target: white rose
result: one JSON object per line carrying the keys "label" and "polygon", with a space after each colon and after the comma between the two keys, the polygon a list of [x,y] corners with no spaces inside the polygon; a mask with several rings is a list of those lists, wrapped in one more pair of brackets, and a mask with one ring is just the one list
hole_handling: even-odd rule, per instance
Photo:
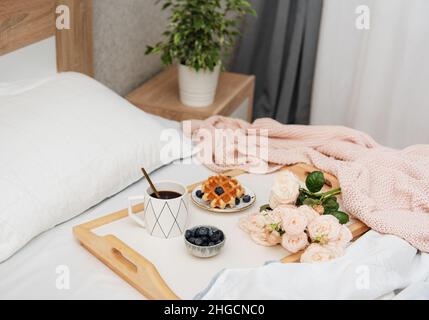
{"label": "white rose", "polygon": [[340,228],[338,237],[332,242],[335,244],[344,248],[345,247],[346,247],[348,243],[350,243],[353,238],[353,236],[350,230],[347,226],[343,225]]}
{"label": "white rose", "polygon": [[308,223],[310,223],[315,219],[321,215],[311,207],[306,205],[303,205],[298,208],[298,210],[301,212],[307,217]]}
{"label": "white rose", "polygon": [[308,230],[310,237],[313,241],[317,241],[323,244],[325,244],[329,242],[334,241],[338,238],[340,231],[341,226],[337,218],[331,215],[322,215],[313,220],[308,226]]}
{"label": "white rose", "polygon": [[293,235],[283,234],[281,244],[285,249],[292,253],[295,253],[307,247],[309,243],[308,242],[308,237],[306,233],[302,232],[301,234],[297,235]]}
{"label": "white rose", "polygon": [[269,201],[269,206],[273,209],[280,205],[286,205],[295,204],[296,201],[299,195],[299,190],[300,186],[299,181],[295,175],[291,172],[286,170],[282,170],[277,174],[275,183],[271,190]]}
{"label": "white rose", "polygon": [[308,220],[305,214],[301,212],[298,208],[294,207],[279,207],[274,209],[283,212],[282,219],[282,228],[286,234],[291,235],[298,235],[304,232],[308,224]]}
{"label": "white rose", "polygon": [[328,261],[335,258],[336,256],[335,252],[330,248],[326,246],[321,245],[317,243],[314,243],[309,246],[301,256],[300,261],[303,263],[312,263],[323,262]]}

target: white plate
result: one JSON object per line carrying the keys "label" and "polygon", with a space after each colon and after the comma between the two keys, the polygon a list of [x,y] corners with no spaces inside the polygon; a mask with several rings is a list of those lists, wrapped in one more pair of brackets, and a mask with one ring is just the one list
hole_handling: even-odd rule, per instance
{"label": "white plate", "polygon": [[234,207],[235,208],[231,208],[228,206],[224,209],[216,208],[212,208],[209,203],[200,198],[196,197],[196,192],[202,188],[202,185],[200,185],[194,189],[191,194],[191,198],[194,204],[201,208],[212,212],[221,213],[230,213],[239,212],[245,210],[249,208],[254,204],[256,200],[256,196],[254,192],[249,188],[245,186],[243,186],[244,190],[244,195],[249,195],[251,198],[250,202],[246,203],[241,199],[240,204]]}

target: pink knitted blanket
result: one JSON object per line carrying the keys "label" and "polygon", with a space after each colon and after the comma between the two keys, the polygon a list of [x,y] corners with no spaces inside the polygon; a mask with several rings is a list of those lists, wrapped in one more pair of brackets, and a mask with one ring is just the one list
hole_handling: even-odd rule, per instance
{"label": "pink knitted blanket", "polygon": [[[267,162],[268,166],[266,172],[274,171],[283,165],[302,163],[310,164],[337,177],[341,185],[344,209],[380,233],[394,234],[404,239],[421,251],[429,252],[429,145],[414,145],[402,150],[391,149],[377,144],[368,134],[352,129],[339,126],[319,126],[285,125],[269,118],[259,119],[252,124],[240,120],[216,116],[203,121],[192,121],[192,135],[200,140],[211,139],[207,134],[201,132],[215,132],[215,129],[234,129],[236,135],[249,136],[249,129],[262,130],[268,133],[268,144],[256,142],[249,157],[238,163],[226,163],[221,159],[214,157],[222,147],[218,142],[213,149],[212,162],[203,162],[211,169],[218,172],[238,168],[249,171],[256,162]],[[227,152],[245,156],[250,154],[245,139],[237,139],[242,142],[234,144],[233,150]],[[267,157],[257,156],[253,149],[268,148]]]}

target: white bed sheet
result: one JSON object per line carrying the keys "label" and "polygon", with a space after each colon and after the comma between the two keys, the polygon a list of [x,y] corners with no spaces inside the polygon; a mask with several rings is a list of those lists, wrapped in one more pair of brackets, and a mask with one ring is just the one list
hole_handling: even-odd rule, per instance
{"label": "white bed sheet", "polygon": [[[143,179],[128,188],[77,217],[50,230],[40,235],[9,259],[0,265],[0,299],[144,299],[143,296],[82,247],[72,234],[73,226],[122,209],[127,206],[127,197],[134,195],[142,194],[147,182]],[[188,184],[209,174],[208,168],[198,165],[187,165],[174,163],[157,170],[152,175],[154,180],[173,179]],[[56,287],[58,276],[57,269],[63,266],[69,267],[70,288],[61,290]],[[143,228],[141,232],[145,232]]]}

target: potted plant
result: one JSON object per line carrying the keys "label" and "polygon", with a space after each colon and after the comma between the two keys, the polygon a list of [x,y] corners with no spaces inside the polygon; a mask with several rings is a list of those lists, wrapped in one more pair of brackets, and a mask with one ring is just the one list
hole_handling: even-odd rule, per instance
{"label": "potted plant", "polygon": [[147,46],[146,54],[160,54],[163,65],[169,65],[173,63],[178,63],[180,96],[182,103],[195,107],[204,107],[213,103],[216,91],[220,70],[222,66],[222,56],[228,55],[228,50],[233,46],[235,38],[240,34],[239,30],[241,18],[247,14],[255,15],[256,14],[247,0],[164,0],[162,10],[170,9],[171,13],[168,19],[169,23],[167,30],[162,34],[167,38],[153,46]]}

